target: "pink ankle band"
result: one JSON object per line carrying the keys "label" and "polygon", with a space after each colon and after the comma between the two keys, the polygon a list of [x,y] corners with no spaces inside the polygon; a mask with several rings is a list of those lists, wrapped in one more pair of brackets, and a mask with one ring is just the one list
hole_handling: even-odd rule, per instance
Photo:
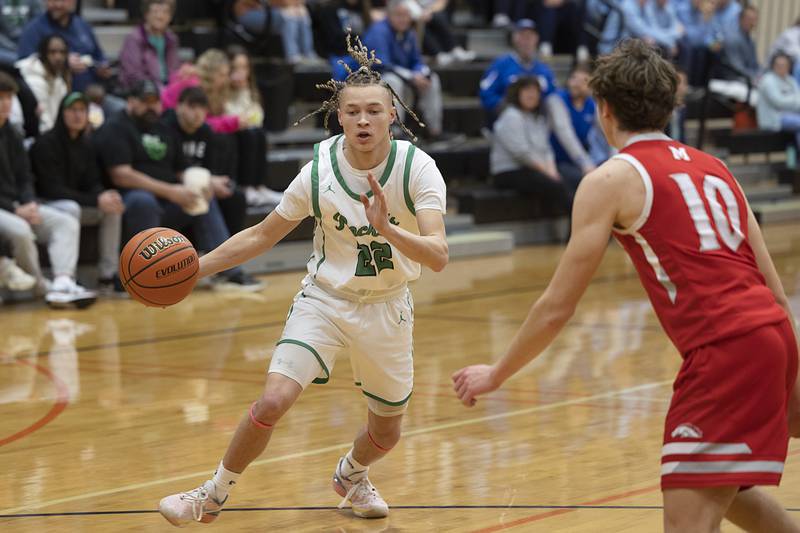
{"label": "pink ankle band", "polygon": [[380,451],[385,453],[389,452],[392,448],[385,448],[378,444],[369,431],[368,429],[367,431],[368,437],[371,443]]}
{"label": "pink ankle band", "polygon": [[257,420],[255,416],[253,411],[256,405],[257,401],[254,401],[249,410],[249,414],[251,422],[257,427],[264,429],[272,429],[273,425],[264,423]]}

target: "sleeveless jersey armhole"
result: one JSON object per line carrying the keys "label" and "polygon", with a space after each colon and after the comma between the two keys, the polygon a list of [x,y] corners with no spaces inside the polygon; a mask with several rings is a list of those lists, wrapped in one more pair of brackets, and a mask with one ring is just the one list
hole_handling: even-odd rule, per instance
{"label": "sleeveless jersey armhole", "polygon": [[612,157],[612,159],[619,159],[625,161],[635,168],[639,175],[645,188],[645,199],[641,214],[633,224],[628,228],[614,228],[614,232],[625,235],[629,235],[637,233],[644,225],[648,220],[652,207],[654,194],[652,180],[648,172],[638,159],[631,155],[626,153],[621,153]]}

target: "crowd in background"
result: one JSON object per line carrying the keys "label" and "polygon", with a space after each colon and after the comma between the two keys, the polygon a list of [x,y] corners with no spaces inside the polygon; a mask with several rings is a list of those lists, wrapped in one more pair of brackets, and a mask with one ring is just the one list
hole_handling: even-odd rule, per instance
{"label": "crowd in background", "polygon": [[[34,291],[55,307],[93,299],[97,294],[76,282],[81,223],[99,226],[98,287],[107,294],[124,293],[116,273],[120,244],[142,229],[166,225],[189,233],[200,251],[208,251],[245,226],[246,207],[278,203],[281,194],[266,187],[265,104],[252,64],[265,49],[259,43],[278,41],[284,63],[298,67],[330,68],[333,77],[342,80],[355,65],[346,52],[347,35],[357,36],[378,56],[383,79],[424,118],[424,141],[452,140],[456,133],[444,131],[442,85],[436,69],[476,60],[453,24],[455,6],[448,0],[218,0],[222,24],[235,38],[228,47],[207,49],[189,61],[172,26],[176,0],[135,0],[142,20],[127,36],[113,64],[105,55],[93,30],[76,9],[76,0],[0,0],[0,288]],[[680,95],[712,78],[711,89],[758,111],[753,117],[761,128],[800,134],[800,19],[776,40],[766,68],[759,63],[752,35],[758,24],[758,9],[734,0],[470,0],[471,25],[508,28],[510,52],[492,59],[476,91],[487,117],[485,135],[491,140],[490,171],[495,186],[538,196],[553,215],[568,213],[581,177],[607,159],[612,151],[596,124],[594,104],[588,86],[591,56],[609,51],[621,38],[638,37],[661,49],[681,73]],[[262,285],[239,269],[221,274],[212,284],[219,288],[257,290]],[[555,52],[571,54],[575,61],[565,87],[559,87],[548,62]],[[684,141],[683,112],[679,107],[669,128],[671,136]],[[52,278],[42,276],[39,244],[45,247]]]}

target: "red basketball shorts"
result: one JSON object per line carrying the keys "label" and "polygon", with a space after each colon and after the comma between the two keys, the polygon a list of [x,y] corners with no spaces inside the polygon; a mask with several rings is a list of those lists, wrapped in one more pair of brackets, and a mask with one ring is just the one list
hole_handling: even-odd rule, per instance
{"label": "red basketball shorts", "polygon": [[779,485],[788,448],[787,404],[796,379],[798,363],[797,346],[789,320],[778,323],[764,326],[737,337],[726,339],[697,348],[686,355],[673,387],[674,392],[666,419],[661,468],[661,489],[726,486]]}

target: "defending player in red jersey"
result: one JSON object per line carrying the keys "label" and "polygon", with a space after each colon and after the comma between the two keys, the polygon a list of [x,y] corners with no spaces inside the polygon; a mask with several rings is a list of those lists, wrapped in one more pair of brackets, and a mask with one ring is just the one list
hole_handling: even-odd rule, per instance
{"label": "defending player in red jersey", "polygon": [[492,365],[473,365],[453,374],[455,392],[466,406],[474,405],[477,396],[497,389],[504,381],[543,351],[567,322],[601,260],[612,232],[630,256],[662,325],[684,358],[666,419],[661,470],[666,532],[717,532],[724,516],[747,531],[800,532],[786,511],[755,485],[777,485],[781,477],[790,434],[798,436],[798,393],[795,389],[798,360],[797,335],[788,302],[756,221],[736,180],[723,163],[711,156],[662,135],[674,107],[677,76],[672,66],[640,40],[624,41],[613,53],[600,59],[591,84],[598,103],[599,120],[609,143],[621,152],[583,179],[574,202],[572,236],[548,288],[534,305],[505,356]]}

